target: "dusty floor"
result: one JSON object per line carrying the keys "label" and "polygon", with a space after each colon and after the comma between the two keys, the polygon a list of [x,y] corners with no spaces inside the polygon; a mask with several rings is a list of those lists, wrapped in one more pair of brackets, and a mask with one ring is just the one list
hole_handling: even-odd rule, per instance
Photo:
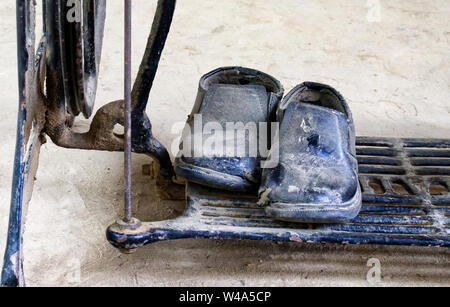
{"label": "dusty floor", "polygon": [[[325,82],[338,88],[348,99],[353,110],[359,135],[450,138],[450,2],[446,0],[336,0],[283,0],[275,1],[237,0],[227,1],[205,0],[179,1],[173,27],[150,100],[148,112],[154,124],[154,133],[169,147],[176,135],[170,133],[174,122],[184,121],[193,104],[198,80],[202,74],[220,66],[243,65],[263,70],[279,78],[287,90],[305,80]],[[378,257],[382,266],[381,286],[400,285],[450,285],[450,254],[448,249],[407,247],[278,244],[265,242],[192,240],[159,243],[142,249],[132,256],[122,255],[106,242],[104,232],[107,226],[122,214],[122,154],[63,150],[49,143],[42,148],[41,162],[25,235],[25,262],[26,282],[32,286],[63,285],[180,286],[260,286],[264,285],[299,286],[344,286],[367,285],[367,260]],[[15,23],[13,1],[4,1],[0,9],[2,69],[0,75],[3,109],[0,133],[0,248],[3,253],[7,225],[17,106]],[[122,10],[121,1],[109,1],[108,14],[100,85],[97,106],[121,97],[122,89]],[[168,203],[157,200],[151,184],[141,171],[142,164],[148,163],[148,158],[136,156],[134,160],[134,197],[140,219],[163,219],[175,216],[183,210],[183,203]],[[134,0],[134,73],[137,67],[154,11],[154,1]],[[377,2],[382,10],[377,14]]]}

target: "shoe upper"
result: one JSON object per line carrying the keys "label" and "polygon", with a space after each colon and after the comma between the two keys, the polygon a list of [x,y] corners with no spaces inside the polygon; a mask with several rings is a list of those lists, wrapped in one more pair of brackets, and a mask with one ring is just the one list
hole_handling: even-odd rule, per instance
{"label": "shoe upper", "polygon": [[279,138],[279,164],[274,168],[264,170],[260,194],[265,196],[265,202],[271,203],[337,205],[351,201],[359,191],[358,168],[355,151],[355,138],[354,127],[351,113],[343,97],[336,91],[328,86],[316,83],[305,83],[300,85],[288,94],[279,107],[277,116],[280,123]]}
{"label": "shoe upper", "polygon": [[[259,133],[267,133],[267,131],[259,131],[259,123],[273,120],[275,116],[275,111],[283,94],[282,86],[278,81],[263,73],[250,69],[235,67],[217,69],[201,78],[198,94],[195,105],[187,123],[187,127],[183,133],[181,151],[176,160],[175,170],[177,174],[191,181],[215,188],[249,190],[250,186],[257,188],[261,177],[259,152],[251,152],[251,142],[259,140]],[[234,176],[241,178],[241,186],[227,182],[227,178],[235,180]],[[231,134],[227,132],[234,128],[243,130]]]}

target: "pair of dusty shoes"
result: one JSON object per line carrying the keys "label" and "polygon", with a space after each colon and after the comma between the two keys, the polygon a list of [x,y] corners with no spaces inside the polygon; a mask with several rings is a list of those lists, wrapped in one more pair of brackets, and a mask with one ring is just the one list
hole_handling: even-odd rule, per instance
{"label": "pair of dusty shoes", "polygon": [[228,67],[215,70],[201,78],[197,100],[182,137],[181,151],[176,159],[175,170],[177,175],[191,182],[217,189],[239,192],[254,192],[259,189],[260,203],[266,204],[266,214],[273,219],[292,222],[313,223],[329,223],[346,222],[356,217],[361,208],[362,199],[358,176],[358,166],[355,150],[355,133],[351,112],[344,98],[334,89],[326,85],[308,82],[298,85],[283,99],[284,90],[280,82],[267,74],[255,70],[239,67]]}

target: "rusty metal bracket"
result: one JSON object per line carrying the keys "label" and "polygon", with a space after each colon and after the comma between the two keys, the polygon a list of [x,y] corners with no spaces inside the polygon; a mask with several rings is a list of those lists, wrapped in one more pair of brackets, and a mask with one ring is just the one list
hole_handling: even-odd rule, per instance
{"label": "rusty metal bracket", "polygon": [[[47,5],[47,15],[46,22],[49,54],[47,60],[48,71],[47,78],[47,113],[45,131],[56,145],[66,148],[75,149],[109,151],[115,151],[120,152],[124,151],[124,138],[113,133],[114,127],[118,124],[124,126],[124,104],[123,100],[114,101],[102,107],[93,118],[89,131],[85,133],[78,133],[72,129],[65,100],[62,67],[64,61],[59,51],[64,40],[61,36],[61,9],[59,5]],[[168,151],[152,134],[152,126],[148,117],[145,112],[150,92],[156,73],[163,48],[169,32],[176,1],[172,0],[159,0],[156,14],[145,52],[132,92],[132,148],[133,152],[151,156],[160,170],[157,176],[158,195],[164,199],[184,199],[184,187],[173,182],[174,174],[173,168]]]}

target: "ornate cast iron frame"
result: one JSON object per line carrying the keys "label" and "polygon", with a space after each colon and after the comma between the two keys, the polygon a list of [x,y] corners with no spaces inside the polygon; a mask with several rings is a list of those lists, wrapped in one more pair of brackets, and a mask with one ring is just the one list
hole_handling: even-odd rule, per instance
{"label": "ornate cast iron frame", "polygon": [[[131,93],[132,133],[131,142],[133,152],[152,156],[157,175],[156,183],[159,196],[164,199],[188,199],[186,214],[175,220],[150,223],[142,223],[134,219],[113,224],[107,231],[107,237],[111,244],[125,251],[162,240],[198,237],[267,240],[302,242],[326,242],[450,246],[450,140],[406,140],[379,138],[358,138],[358,160],[360,164],[360,180],[364,195],[364,204],[362,214],[353,223],[338,225],[295,225],[271,221],[265,217],[263,208],[259,207],[253,195],[230,195],[224,192],[208,190],[193,184],[188,184],[187,191],[174,180],[174,172],[168,151],[152,134],[152,126],[145,112],[150,92],[171,24],[177,0],[159,0],[155,17],[142,62]],[[124,100],[114,101],[101,108],[94,116],[89,131],[85,133],[74,132],[71,127],[72,117],[68,117],[64,97],[64,79],[57,47],[61,38],[58,34],[58,11],[59,1],[43,0],[43,35],[36,50],[35,45],[35,0],[16,0],[19,86],[19,110],[9,226],[1,283],[6,286],[24,286],[22,237],[27,209],[32,193],[34,180],[38,165],[40,148],[48,135],[57,146],[74,149],[111,151],[124,151],[124,139],[112,133],[116,124],[124,125]],[[437,183],[448,190],[438,195],[432,193],[431,186]],[[370,181],[379,183],[383,191],[377,191],[370,185]],[[396,185],[401,185],[406,193],[395,190]]]}

